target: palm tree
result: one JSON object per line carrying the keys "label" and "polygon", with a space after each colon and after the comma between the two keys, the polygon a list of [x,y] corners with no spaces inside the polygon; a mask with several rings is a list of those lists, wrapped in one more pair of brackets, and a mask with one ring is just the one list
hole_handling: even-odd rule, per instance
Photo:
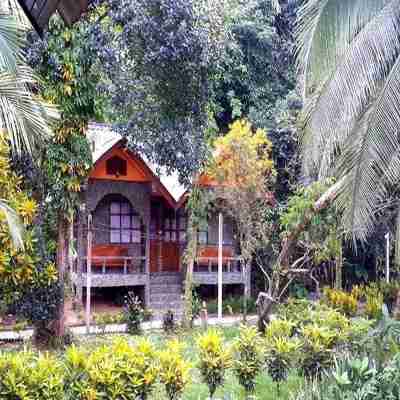
{"label": "palm tree", "polygon": [[[24,39],[26,26],[20,18],[16,18],[8,14],[1,14],[0,20],[0,134],[6,135],[10,141],[12,151],[16,154],[25,152],[35,156],[37,152],[43,145],[43,139],[51,134],[51,122],[57,115],[56,108],[39,100],[32,91],[37,81],[33,72],[24,62],[23,53]],[[4,213],[15,245],[18,247],[22,247],[22,225],[19,221],[17,214],[8,206],[6,200],[0,198],[0,211]]]}
{"label": "palm tree", "polygon": [[307,0],[301,8],[298,27],[298,63],[305,102],[303,143],[304,149],[304,166],[307,173],[317,179],[335,175],[345,181],[337,197],[337,203],[343,210],[343,225],[358,238],[365,239],[372,233],[380,213],[388,206],[400,205],[396,197],[400,180],[400,0]]}

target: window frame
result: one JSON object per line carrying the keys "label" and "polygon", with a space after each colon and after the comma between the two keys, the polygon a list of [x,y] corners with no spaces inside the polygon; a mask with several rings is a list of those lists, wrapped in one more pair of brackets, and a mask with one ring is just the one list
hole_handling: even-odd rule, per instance
{"label": "window frame", "polygon": [[[143,224],[139,214],[133,208],[128,200],[124,199],[115,199],[110,202],[109,207],[109,223],[110,227],[109,238],[109,243],[112,244],[128,245],[131,244],[142,244],[143,228]],[[119,217],[119,227],[113,227],[113,217]],[[123,217],[129,217],[129,227],[126,226],[123,221]],[[113,205],[118,204],[119,212],[113,211]],[[124,240],[124,235],[128,234],[125,238],[129,236],[129,240]],[[128,212],[124,212],[124,206],[127,207]],[[137,219],[137,224],[134,224],[134,219]],[[115,240],[118,235],[119,240]],[[139,239],[134,240],[135,237]]]}

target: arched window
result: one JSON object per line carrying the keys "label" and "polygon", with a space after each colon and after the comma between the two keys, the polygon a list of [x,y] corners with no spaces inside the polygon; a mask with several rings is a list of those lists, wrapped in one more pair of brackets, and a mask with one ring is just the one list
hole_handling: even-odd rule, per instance
{"label": "arched window", "polygon": [[142,225],[140,217],[133,209],[128,201],[123,198],[114,198],[110,204],[110,243],[141,243],[142,229]]}
{"label": "arched window", "polygon": [[106,161],[106,171],[107,175],[124,176],[128,175],[127,174],[127,161],[117,156],[113,156],[115,157],[112,157]]}

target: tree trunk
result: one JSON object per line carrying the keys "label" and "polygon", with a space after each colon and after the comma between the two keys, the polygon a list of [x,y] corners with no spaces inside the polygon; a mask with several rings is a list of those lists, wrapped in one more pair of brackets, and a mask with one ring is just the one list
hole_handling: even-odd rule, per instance
{"label": "tree trunk", "polygon": [[194,227],[192,221],[191,224],[189,234],[188,254],[187,267],[185,281],[184,306],[184,313],[183,315],[182,324],[185,329],[189,329],[192,327],[193,319],[193,288],[193,273],[194,265],[197,253],[197,231],[196,227]]}
{"label": "tree trunk", "polygon": [[58,224],[58,233],[57,256],[57,265],[60,289],[60,293],[61,297],[58,312],[57,319],[54,323],[54,332],[55,336],[59,338],[64,337],[65,333],[65,323],[64,306],[65,284],[65,275],[68,263],[68,249],[69,245],[68,241],[69,237],[70,223],[67,218],[63,215],[59,215]]}
{"label": "tree trunk", "polygon": [[394,319],[399,320],[400,320],[400,290],[398,290],[396,300],[393,311],[393,315]]}
{"label": "tree trunk", "polygon": [[[294,248],[300,235],[310,224],[314,216],[325,209],[330,206],[337,196],[346,179],[346,176],[328,189],[315,203],[313,209],[308,214],[304,216],[303,221],[287,234],[287,236],[283,239],[281,251],[278,257],[277,262],[275,267],[279,274],[280,271],[284,272],[290,270],[290,259]],[[280,293],[280,290],[278,278],[273,274],[271,281],[272,290],[270,294],[260,293],[257,301],[258,317],[258,327],[261,331],[265,331],[265,324],[268,324],[270,319],[274,303],[281,297],[283,293]]]}
{"label": "tree trunk", "polygon": [[257,308],[258,320],[257,322],[258,328],[260,332],[264,332],[266,327],[269,323],[270,321],[270,317],[272,312],[273,306],[275,302],[273,298],[265,293],[260,293],[257,300]]}
{"label": "tree trunk", "polygon": [[342,290],[342,280],[343,260],[342,240],[340,240],[340,247],[338,255],[336,256],[335,263],[335,289],[338,290]]}
{"label": "tree trunk", "polygon": [[250,287],[251,283],[250,278],[250,272],[251,264],[246,262],[245,269],[245,283],[244,288],[243,309],[243,321],[245,322],[247,321],[248,309],[248,301],[250,297]]}

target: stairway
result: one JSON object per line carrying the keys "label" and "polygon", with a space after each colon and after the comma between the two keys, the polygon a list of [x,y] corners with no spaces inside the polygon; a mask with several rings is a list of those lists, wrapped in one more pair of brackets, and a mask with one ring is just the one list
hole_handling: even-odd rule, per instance
{"label": "stairway", "polygon": [[182,274],[178,272],[166,272],[162,273],[153,273],[150,277],[150,298],[149,307],[153,312],[155,320],[162,318],[166,311],[170,310],[174,313],[174,317],[176,321],[180,320],[183,312],[183,303]]}

